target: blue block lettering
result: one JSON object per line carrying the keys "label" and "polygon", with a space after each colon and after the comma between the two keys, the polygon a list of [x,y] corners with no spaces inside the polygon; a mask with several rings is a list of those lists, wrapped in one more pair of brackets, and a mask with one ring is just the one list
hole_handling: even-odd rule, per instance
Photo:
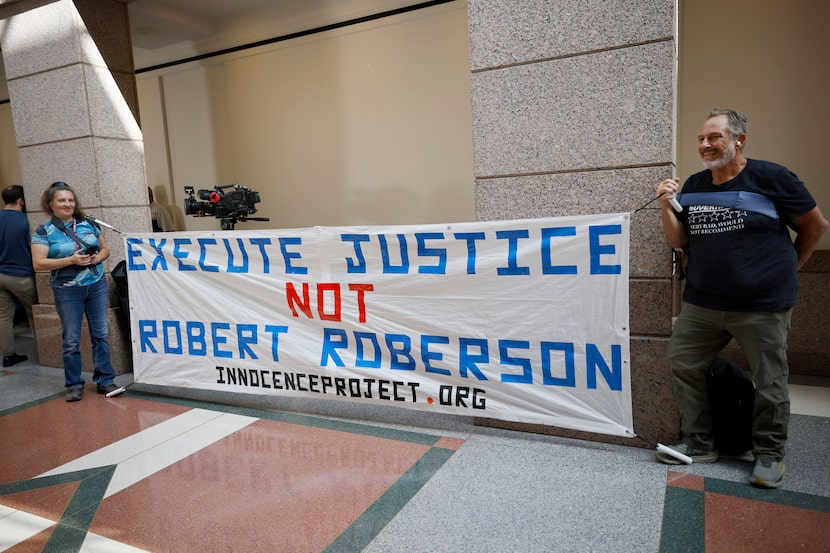
{"label": "blue block lettering", "polygon": [[[164,348],[164,354],[176,354],[181,355],[183,352],[181,328],[179,321],[163,320],[162,323],[162,328]],[[171,330],[175,338],[175,342],[171,342]]]}
{"label": "blue block lettering", "polygon": [[[386,334],[386,343],[391,356],[390,368],[394,370],[415,370],[415,361],[411,354],[411,340],[409,336],[401,334]],[[399,348],[396,344],[400,344]]]}
{"label": "blue block lettering", "polygon": [[301,256],[300,252],[288,250],[288,246],[294,245],[301,246],[301,238],[297,237],[283,237],[279,239],[280,249],[285,265],[285,270],[286,274],[308,274],[308,268],[301,266],[295,266],[292,261],[295,259],[300,260]]}
{"label": "blue block lettering", "polygon": [[128,269],[130,271],[146,270],[146,266],[143,264],[136,261],[135,258],[141,257],[142,251],[133,249],[133,246],[143,244],[143,239],[135,238],[126,238],[126,245],[127,251],[126,253]]}
{"label": "blue block lettering", "polygon": [[445,336],[422,335],[421,340],[421,357],[427,373],[442,374],[442,375],[451,376],[450,370],[443,368],[434,366],[432,362],[438,362],[443,360],[443,353],[430,351],[430,345],[434,343],[437,344],[449,344],[449,338]]}
{"label": "blue block lettering", "polygon": [[158,353],[151,340],[158,337],[157,322],[153,320],[138,320],[140,350],[143,352],[147,352]]}
{"label": "blue block lettering", "polygon": [[184,263],[183,260],[189,258],[189,252],[182,250],[180,246],[188,245],[192,243],[191,239],[183,238],[177,238],[173,240],[174,245],[174,249],[173,253],[174,257],[178,259],[178,271],[193,271],[197,270],[195,266]]}
{"label": "blue block lettering", "polygon": [[[480,380],[488,380],[478,367],[478,363],[489,364],[489,345],[487,339],[463,338],[459,338],[460,351],[459,354],[459,373],[462,378],[469,378],[468,371],[474,374]],[[474,354],[470,352],[470,348],[478,348],[478,354]]]}
{"label": "blue block lettering", "polygon": [[437,258],[437,264],[430,266],[419,266],[419,274],[446,274],[447,252],[446,248],[426,248],[426,240],[444,240],[444,233],[415,233],[418,247],[418,253],[419,257],[433,257]]}
{"label": "blue block lettering", "polygon": [[346,258],[347,268],[347,273],[352,274],[358,273],[364,275],[367,271],[365,257],[362,251],[361,242],[370,242],[370,237],[365,234],[341,234],[341,241],[346,242],[351,242],[355,253],[355,258],[348,257]]}
{"label": "blue block lettering", "polygon": [[230,325],[227,323],[212,322],[211,325],[211,337],[213,344],[213,356],[221,358],[232,358],[232,352],[227,350],[220,349],[220,346],[227,343],[227,337],[219,333],[221,331],[230,329]]}
{"label": "blue block lettering", "polygon": [[517,260],[518,250],[518,240],[524,238],[529,238],[529,230],[508,230],[506,231],[497,231],[496,234],[497,239],[504,240],[508,240],[508,266],[497,268],[497,274],[501,276],[520,275],[530,275],[530,268],[526,266],[518,266]]}
{"label": "blue block lettering", "polygon": [[569,227],[547,228],[542,228],[541,233],[542,241],[541,245],[542,267],[543,274],[577,275],[577,266],[573,265],[553,265],[553,260],[551,239],[558,237],[569,237],[576,236],[576,227],[570,226]]}
{"label": "blue block lettering", "polygon": [[454,236],[457,240],[462,240],[466,242],[467,254],[467,268],[466,270],[467,274],[476,274],[476,256],[477,252],[475,243],[476,241],[485,240],[486,236],[484,232],[478,232],[474,233],[455,233]]}
{"label": "blue block lettering", "polygon": [[392,265],[390,257],[389,247],[387,241],[386,236],[382,234],[378,236],[383,264],[383,274],[409,274],[409,266],[408,247],[406,241],[406,236],[402,234],[397,235],[399,245],[400,265]]}
{"label": "blue block lettering", "polygon": [[603,265],[600,258],[603,255],[612,255],[616,254],[616,246],[613,244],[600,245],[600,237],[604,235],[616,234],[620,235],[622,231],[621,225],[598,225],[589,227],[590,259],[591,274],[621,274],[622,270],[621,265]]}
{"label": "blue block lettering", "polygon": [[161,270],[167,270],[167,262],[164,257],[162,249],[166,243],[166,238],[156,242],[156,240],[151,238],[149,241],[149,246],[153,249],[156,254],[152,261],[151,270],[156,271],[158,266],[161,266]]}
{"label": "blue block lettering", "polygon": [[587,388],[592,389],[597,389],[597,368],[601,372],[611,391],[622,391],[622,350],[620,345],[611,345],[612,363],[612,367],[609,368],[598,348],[595,344],[587,343],[586,348],[587,370]]}
{"label": "blue block lettering", "polygon": [[[573,343],[551,342],[541,342],[543,385],[568,387],[572,388],[576,386],[575,361],[575,353]],[[558,351],[564,353],[565,368],[565,376],[561,377],[554,377],[551,359],[551,352]]]}
{"label": "blue block lettering", "polygon": [[219,272],[219,266],[209,265],[206,263],[207,251],[207,245],[213,245],[217,244],[217,240],[210,238],[200,238],[196,240],[200,247],[199,266],[204,272]]}
{"label": "blue block lettering", "polygon": [[501,377],[501,381],[507,383],[532,384],[533,379],[532,370],[530,359],[510,356],[509,349],[517,349],[530,350],[530,341],[506,340],[499,340],[499,348],[500,362],[502,365],[522,367],[522,374],[502,373]]}
{"label": "blue block lettering", "polygon": [[186,330],[188,341],[188,354],[191,356],[207,356],[207,352],[206,331],[204,323],[196,321],[186,322]]}
{"label": "blue block lettering", "polygon": [[324,332],[321,359],[320,366],[328,366],[329,358],[337,367],[343,367],[345,365],[336,350],[348,348],[348,338],[345,331],[341,329],[328,328],[324,328]]}
{"label": "blue block lettering", "polygon": [[[355,331],[354,334],[356,342],[356,359],[355,363],[356,367],[367,368],[381,368],[382,352],[376,334],[372,333]],[[364,344],[368,340],[374,353],[374,358],[368,358]]]}

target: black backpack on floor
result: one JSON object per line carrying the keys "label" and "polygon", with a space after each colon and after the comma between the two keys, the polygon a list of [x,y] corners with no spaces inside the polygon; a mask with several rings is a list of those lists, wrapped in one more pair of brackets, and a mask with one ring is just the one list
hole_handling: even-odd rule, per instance
{"label": "black backpack on floor", "polygon": [[738,456],[752,448],[752,425],[755,396],[755,386],[748,374],[739,365],[717,356],[707,369],[706,378],[707,394],[713,421],[714,443],[716,450],[723,455]]}
{"label": "black backpack on floor", "polygon": [[115,294],[122,317],[129,331],[129,306],[128,283],[128,274],[125,259],[117,263],[111,272],[111,276],[115,285]]}

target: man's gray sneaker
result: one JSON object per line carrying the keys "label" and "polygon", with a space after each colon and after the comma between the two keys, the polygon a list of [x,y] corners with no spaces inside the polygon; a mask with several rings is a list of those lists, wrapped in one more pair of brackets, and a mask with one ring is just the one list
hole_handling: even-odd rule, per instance
{"label": "man's gray sneaker", "polygon": [[[718,455],[717,451],[703,451],[694,449],[683,441],[667,446],[667,447],[691,458],[694,463],[715,463],[718,459]],[[667,454],[658,451],[655,456],[658,461],[665,464],[676,465],[686,464],[684,462]]]}
{"label": "man's gray sneaker", "polygon": [[783,460],[777,460],[772,458],[762,457],[756,460],[752,474],[749,481],[753,485],[764,488],[778,488],[781,484],[783,480],[784,468],[784,464]]}

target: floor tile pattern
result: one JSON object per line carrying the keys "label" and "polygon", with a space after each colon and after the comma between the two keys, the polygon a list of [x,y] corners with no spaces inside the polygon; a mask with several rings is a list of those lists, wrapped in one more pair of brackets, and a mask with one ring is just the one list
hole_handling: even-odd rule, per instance
{"label": "floor tile pattern", "polygon": [[15,551],[199,552],[256,551],[289,552],[360,551],[462,444],[463,440],[305,416],[127,394],[119,398],[88,397],[83,401],[68,405],[61,396],[15,409],[0,416],[0,430],[6,443],[19,444],[14,453],[0,458],[0,550]]}
{"label": "floor tile pattern", "polygon": [[700,552],[757,553],[784,553],[789,552],[830,553],[830,498],[783,490],[762,490],[738,483],[701,476],[669,472],[668,476],[660,553]]}

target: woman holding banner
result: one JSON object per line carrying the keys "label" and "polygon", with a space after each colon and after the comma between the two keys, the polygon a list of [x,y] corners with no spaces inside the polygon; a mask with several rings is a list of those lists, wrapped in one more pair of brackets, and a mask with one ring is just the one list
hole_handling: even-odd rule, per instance
{"label": "woman holding banner", "polygon": [[110,361],[110,349],[108,341],[108,290],[102,263],[110,254],[98,227],[86,218],[72,189],[63,182],[55,182],[42,194],[41,207],[52,217],[49,221],[37,227],[32,239],[32,258],[35,271],[50,271],[56,309],[62,325],[62,352],[68,403],[83,399],[84,384],[80,344],[83,318],[86,314],[91,341],[94,368],[93,377],[99,393],[106,394],[119,388],[113,382],[115,374]]}

